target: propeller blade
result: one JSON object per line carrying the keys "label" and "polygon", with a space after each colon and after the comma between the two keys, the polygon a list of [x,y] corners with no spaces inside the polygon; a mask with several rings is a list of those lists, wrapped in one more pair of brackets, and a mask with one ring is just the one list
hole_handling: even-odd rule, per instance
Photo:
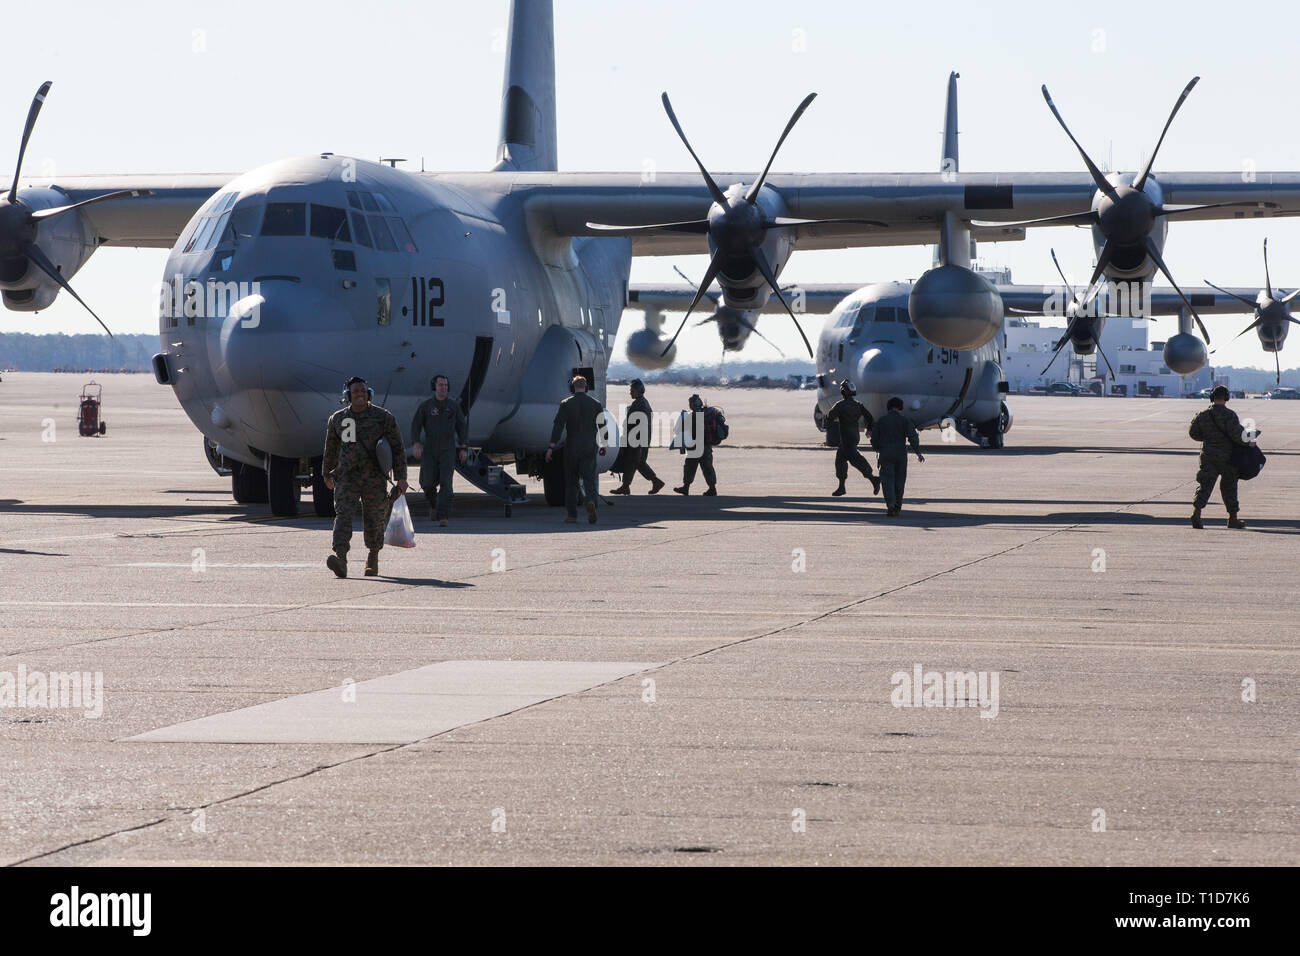
{"label": "propeller blade", "polygon": [[1097,222],[1097,214],[1090,209],[1088,212],[1036,219],[1017,221],[971,220],[971,225],[982,227],[1010,227],[1015,228],[1038,225],[1091,225]]}
{"label": "propeller blade", "polygon": [[1088,309],[1095,294],[1093,290],[1101,276],[1113,257],[1114,251],[1112,244],[1108,239],[1100,251],[1096,266],[1083,295],[1078,311],[1083,311]]}
{"label": "propeller blade", "polygon": [[1174,216],[1209,209],[1231,207],[1276,208],[1277,204],[1273,203],[1251,202],[1223,202],[1197,205],[1166,207],[1162,206],[1152,210],[1152,216]]}
{"label": "propeller blade", "polygon": [[[674,271],[689,285],[693,286],[697,284],[678,267],[674,265]],[[713,302],[716,308],[719,300],[716,294],[706,291],[705,295]]]}
{"label": "propeller blade", "polygon": [[34,97],[29,110],[21,140],[14,176],[8,197],[9,203],[16,202],[16,192],[26,148],[32,131],[47,94],[52,85],[52,81],[46,81],[39,88]]}
{"label": "propeller blade", "polygon": [[1280,386],[1280,361],[1279,352],[1274,349],[1276,375],[1275,382],[1276,385]]}
{"label": "propeller blade", "polygon": [[1063,283],[1070,294],[1072,299],[1078,299],[1074,289],[1067,278],[1057,259],[1054,248],[1051,248],[1051,256],[1058,273],[1062,279]]}
{"label": "propeller blade", "polygon": [[1261,316],[1254,321],[1242,330],[1230,341],[1234,341],[1244,335],[1258,328],[1262,323],[1263,317]]}
{"label": "propeller blade", "polygon": [[1101,346],[1099,339],[1096,342],[1096,347],[1098,352],[1104,360],[1109,372],[1108,378],[1111,379],[1115,378],[1115,375],[1113,367]]}
{"label": "propeller blade", "polygon": [[1067,325],[1066,332],[1058,342],[1054,349],[1052,357],[1048,364],[1039,375],[1045,376],[1064,346],[1070,339],[1070,333],[1078,317],[1076,315]]}
{"label": "propeller blade", "polygon": [[684,328],[688,318],[716,277],[721,268],[723,257],[722,249],[718,249],[714,254],[711,259],[703,280],[694,298],[672,338],[661,353],[661,357],[667,354]]}
{"label": "propeller blade", "polygon": [[795,315],[786,301],[777,283],[776,278],[761,248],[757,247],[752,251],[753,258],[759,270],[774,293],[792,319],[811,358],[814,354],[812,348]]}
{"label": "propeller blade", "polygon": [[1164,262],[1154,241],[1148,236],[1145,243],[1148,253],[1187,307],[1197,324],[1206,343],[1210,344],[1210,337],[1206,328],[1187,297],[1176,283]]}
{"label": "propeller blade", "polygon": [[708,219],[687,221],[636,225],[605,224],[590,222],[586,223],[587,228],[610,234],[629,236],[654,232],[682,232],[700,234],[708,234]]}
{"label": "propeller blade", "polygon": [[[747,328],[755,335],[773,347],[783,359],[787,358],[782,350],[755,328],[757,324],[747,321],[741,314],[737,313],[734,317],[737,322]],[[702,319],[696,323],[694,327],[699,327],[709,323],[718,321],[716,314]]]}
{"label": "propeller blade", "polygon": [[113,339],[113,334],[99,317],[71,287],[58,270],[50,261],[36,244],[30,243],[23,249],[28,258],[85,308],[87,309],[109,336]]}
{"label": "propeller blade", "polygon": [[1266,277],[1266,293],[1271,300],[1273,297],[1271,286],[1271,281],[1269,276],[1267,250],[1267,237],[1263,241],[1263,251],[1264,265]]}
{"label": "propeller blade", "polygon": [[1251,307],[1252,309],[1256,307],[1256,303],[1244,297],[1221,288],[1207,280],[1203,280],[1210,287],[1221,293],[1237,300]]}
{"label": "propeller blade", "polygon": [[771,154],[767,163],[758,179],[750,186],[745,195],[745,201],[752,205],[762,187],[779,150],[793,127],[806,109],[816,97],[817,93],[810,93],[800,104],[793,113]]}
{"label": "propeller blade", "polygon": [[122,198],[152,195],[154,191],[149,189],[127,189],[107,193],[71,204],[36,210],[30,215],[33,220],[39,221],[57,216],[74,209],[109,200]]}
{"label": "propeller blade", "polygon": [[1290,293],[1280,300],[1283,303],[1288,303],[1292,301],[1300,292],[1300,287],[1298,289]]}
{"label": "propeller blade", "polygon": [[661,97],[664,106],[671,123],[699,169],[715,202],[726,209],[727,203],[726,198],[692,148],[671,106],[668,95],[665,91]]}
{"label": "propeller blade", "polygon": [[1076,147],[1096,185],[1103,193],[1112,199],[1116,199],[1117,195],[1114,188],[1090,158],[1069,129],[1051,98],[1045,83],[1041,89],[1043,95],[1048,105],[1059,124]]}
{"label": "propeller blade", "polygon": [[1157,155],[1173,119],[1192,90],[1199,81],[1199,76],[1195,76],[1187,85],[1180,95],[1171,112],[1148,162],[1147,166],[1139,179],[1134,182],[1134,189],[1141,191],[1153,167]]}
{"label": "propeller blade", "polygon": [[761,224],[763,229],[769,229],[779,227],[789,227],[828,224],[860,224],[884,228],[888,228],[889,224],[878,220],[855,218],[806,219],[789,217],[776,217]]}

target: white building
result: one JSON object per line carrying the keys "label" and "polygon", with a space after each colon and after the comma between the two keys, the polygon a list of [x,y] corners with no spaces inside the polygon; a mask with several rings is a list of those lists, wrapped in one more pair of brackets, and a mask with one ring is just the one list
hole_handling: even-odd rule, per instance
{"label": "white building", "polygon": [[[1108,319],[1101,340],[1114,371],[1113,377],[1096,351],[1090,356],[1075,356],[1072,343],[1067,343],[1045,376],[1043,372],[1051,359],[1053,348],[1065,331],[1064,323],[1046,326],[1045,320],[1008,315],[1003,326],[1003,366],[1011,391],[1023,393],[1033,386],[1065,381],[1091,388],[1104,394],[1180,396],[1213,385],[1213,368],[1208,365],[1194,374],[1181,376],[1164,366],[1162,351],[1164,341],[1149,341],[1151,320],[1113,317]],[[1177,316],[1157,319],[1176,328]]]}

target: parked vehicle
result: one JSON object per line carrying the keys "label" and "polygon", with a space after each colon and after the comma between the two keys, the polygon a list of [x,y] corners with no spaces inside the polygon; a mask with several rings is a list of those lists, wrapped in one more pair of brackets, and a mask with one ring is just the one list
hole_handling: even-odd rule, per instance
{"label": "parked vehicle", "polygon": [[1266,399],[1296,400],[1300,399],[1300,390],[1290,387],[1277,387],[1268,392],[1264,393],[1262,397]]}

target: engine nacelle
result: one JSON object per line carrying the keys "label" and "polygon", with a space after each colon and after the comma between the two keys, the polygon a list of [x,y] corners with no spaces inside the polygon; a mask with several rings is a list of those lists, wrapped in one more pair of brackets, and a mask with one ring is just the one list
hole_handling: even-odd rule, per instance
{"label": "engine nacelle", "polygon": [[757,313],[753,311],[736,309],[724,306],[717,309],[711,320],[716,322],[718,331],[724,350],[737,351],[744,347],[757,319]]}
{"label": "engine nacelle", "polygon": [[[96,247],[95,236],[77,209],[41,222],[36,233],[36,244],[58,269],[65,280],[74,275],[88,259]],[[0,259],[0,288],[5,306],[14,311],[37,311],[48,307],[57,297],[60,287],[24,255]],[[44,187],[20,190],[17,197],[31,209],[36,210],[65,205],[70,201],[68,196],[54,189]]]}
{"label": "engine nacelle", "polygon": [[644,328],[632,333],[627,340],[626,349],[629,360],[639,368],[647,370],[663,369],[671,365],[675,358],[676,352],[675,342],[664,354],[664,350],[670,340],[655,329]]}
{"label": "engine nacelle", "polygon": [[1188,333],[1178,333],[1167,340],[1163,348],[1163,359],[1166,366],[1179,375],[1192,374],[1205,366],[1208,358],[1206,347],[1203,341],[1198,337]]}
{"label": "engine nacelle", "polygon": [[957,265],[948,264],[927,271],[914,284],[908,300],[909,315],[918,333],[931,344],[944,348],[967,350],[978,348],[990,342],[1002,327],[1005,312],[1000,295],[988,280],[972,271]]}

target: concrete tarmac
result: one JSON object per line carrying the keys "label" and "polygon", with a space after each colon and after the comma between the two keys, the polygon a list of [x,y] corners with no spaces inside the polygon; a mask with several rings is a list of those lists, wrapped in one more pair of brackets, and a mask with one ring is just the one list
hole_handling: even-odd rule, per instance
{"label": "concrete tarmac", "polygon": [[[272,518],[265,505],[236,506],[170,391],[145,376],[103,376],[105,437],[78,437],[75,399],[88,376],[5,373],[0,393],[0,862],[7,864],[840,864],[1295,865],[1300,854],[1295,749],[1300,721],[1300,595],[1295,586],[1300,528],[1300,403],[1236,400],[1231,407],[1258,422],[1269,465],[1241,490],[1247,531],[1227,531],[1217,496],[1199,533],[1188,526],[1197,448],[1185,432],[1202,401],[1012,397],[1015,424],[1000,452],[922,432],[927,461],[910,465],[906,511],[892,520],[856,473],[845,498],[832,498],[834,450],[820,446],[810,392],[714,389],[703,395],[727,410],[732,437],[715,452],[720,496],[679,498],[681,456],[655,448],[649,462],[670,485],[654,498],[638,477],[632,498],[609,497],[596,525],[564,525],[531,479],[532,502],[506,518],[499,504],[459,484],[450,527],[437,529],[416,493],[417,548],[383,550],[379,578],[338,580],[325,568],[330,520]],[[64,707],[32,706],[41,682],[71,671],[92,675]],[[657,411],[681,408],[690,389],[652,387],[647,397]],[[351,694],[366,732],[346,733]],[[376,694],[392,694],[394,728]],[[364,553],[357,527],[353,574]]]}

